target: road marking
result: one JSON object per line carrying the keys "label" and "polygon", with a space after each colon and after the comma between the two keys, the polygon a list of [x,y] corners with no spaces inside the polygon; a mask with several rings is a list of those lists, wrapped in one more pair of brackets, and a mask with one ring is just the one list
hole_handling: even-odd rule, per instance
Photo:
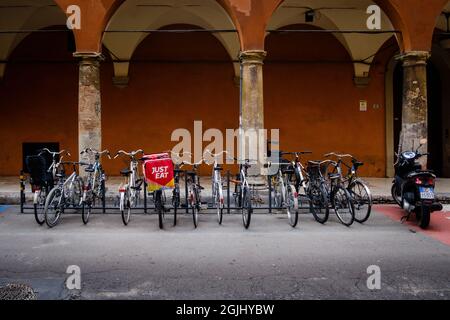
{"label": "road marking", "polygon": [[[405,226],[419,233],[421,233],[433,238],[433,239],[437,240],[446,245],[450,246],[450,212],[436,212],[431,214],[431,220],[429,228],[425,230],[422,229],[417,225],[413,215],[411,220],[404,223]],[[392,220],[401,223],[400,219],[405,215],[405,211],[399,207],[394,205],[378,205],[373,208],[377,211],[381,213],[388,217]]]}
{"label": "road marking", "polygon": [[4,212],[5,211],[10,207],[8,206],[0,206],[0,213]]}

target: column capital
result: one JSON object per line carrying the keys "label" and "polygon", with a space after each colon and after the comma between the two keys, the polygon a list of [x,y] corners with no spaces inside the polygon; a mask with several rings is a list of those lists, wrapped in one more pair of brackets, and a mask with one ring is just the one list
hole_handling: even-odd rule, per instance
{"label": "column capital", "polygon": [[73,53],[73,55],[75,58],[79,58],[80,59],[80,63],[86,64],[87,63],[94,64],[105,60],[103,55],[102,53],[94,52],[77,52]]}
{"label": "column capital", "polygon": [[410,51],[404,53],[397,56],[396,59],[403,62],[403,66],[406,67],[421,65],[425,65],[427,64],[427,60],[431,57],[431,53],[427,51]]}
{"label": "column capital", "polygon": [[249,50],[247,51],[242,51],[240,54],[239,58],[242,64],[263,64],[263,62],[266,56],[267,56],[267,52],[263,50]]}

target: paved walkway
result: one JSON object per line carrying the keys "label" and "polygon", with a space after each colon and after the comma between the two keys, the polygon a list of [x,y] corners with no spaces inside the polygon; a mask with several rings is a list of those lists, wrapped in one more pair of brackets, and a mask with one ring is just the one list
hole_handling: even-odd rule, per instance
{"label": "paved walkway", "polygon": [[[255,215],[249,230],[244,231],[240,215],[226,215],[222,226],[218,225],[215,215],[200,215],[199,228],[194,230],[191,216],[182,214],[176,228],[167,223],[165,230],[159,230],[156,215],[143,215],[133,214],[129,225],[125,228],[118,215],[95,215],[85,227],[78,215],[63,215],[61,223],[53,229],[37,225],[32,216],[19,214],[18,207],[13,206],[0,213],[0,287],[12,283],[29,285],[36,291],[39,299],[271,299],[450,299],[450,243],[446,243],[450,230],[450,220],[444,224],[449,214],[440,213],[432,216],[431,229],[426,232],[416,229],[414,224],[400,224],[403,210],[390,206],[375,206],[372,216],[365,225],[355,224],[348,228],[341,225],[333,213],[325,226],[318,224],[311,215],[301,215],[298,227],[293,229],[288,224],[286,215]],[[69,265],[79,266],[81,274],[81,291],[66,290],[67,269]],[[368,290],[368,266],[379,266],[381,273],[381,290]]]}
{"label": "paved walkway", "polygon": [[[18,204],[20,200],[19,189],[19,177],[0,177],[0,204]],[[392,203],[391,192],[392,178],[363,178],[369,185],[371,189],[375,202],[382,203]],[[437,182],[436,191],[439,199],[446,202],[450,202],[450,179],[438,179]],[[107,182],[107,198],[113,200],[117,195],[120,184],[123,181],[121,177],[110,177]],[[203,195],[207,197],[211,194],[210,179],[209,177],[202,177],[201,180],[204,188]],[[32,198],[30,185],[26,184],[26,196],[28,200]]]}

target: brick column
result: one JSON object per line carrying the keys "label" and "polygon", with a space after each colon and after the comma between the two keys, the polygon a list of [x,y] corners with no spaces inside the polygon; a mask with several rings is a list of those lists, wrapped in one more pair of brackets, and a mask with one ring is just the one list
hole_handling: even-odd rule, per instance
{"label": "brick column", "polygon": [[[263,90],[263,62],[267,52],[260,50],[245,51],[240,54],[241,68],[241,99],[240,122],[240,126],[244,134],[253,135],[257,135],[260,129],[264,129],[264,113]],[[245,141],[245,150],[241,149],[241,158],[246,158],[253,157],[258,151],[258,142],[247,138]],[[261,166],[253,165],[248,174],[257,176],[261,174]],[[265,150],[265,146],[260,146],[261,150]]]}
{"label": "brick column", "polygon": [[[400,150],[402,152],[416,149],[420,144],[420,140],[424,139],[428,139],[428,117],[427,94],[427,61],[430,56],[429,52],[417,51],[419,52],[408,52],[398,58],[403,62],[404,69],[403,92],[402,123],[402,130],[400,140],[401,145]],[[427,157],[423,157],[420,162],[425,169],[427,165]],[[419,150],[424,153],[428,151],[428,143]]]}
{"label": "brick column", "polygon": [[[87,148],[92,148],[97,150],[101,149],[102,142],[101,125],[101,103],[100,80],[100,56],[80,56],[81,60],[79,64],[79,103],[78,120],[79,152]],[[84,174],[84,170],[81,170],[80,174]]]}

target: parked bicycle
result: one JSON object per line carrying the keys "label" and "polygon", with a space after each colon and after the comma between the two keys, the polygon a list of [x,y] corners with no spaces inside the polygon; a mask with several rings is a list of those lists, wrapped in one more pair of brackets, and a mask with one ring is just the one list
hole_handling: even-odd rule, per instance
{"label": "parked bicycle", "polygon": [[198,226],[198,216],[202,206],[201,199],[201,192],[203,188],[200,183],[200,180],[198,174],[198,170],[199,166],[203,163],[203,159],[198,162],[192,163],[185,161],[180,166],[187,165],[192,166],[192,171],[185,171],[185,177],[187,181],[188,189],[188,202],[189,208],[192,212],[194,227],[197,228]]}
{"label": "parked bicycle", "polygon": [[270,169],[272,166],[276,166],[276,173],[270,176],[271,180],[272,190],[271,195],[275,202],[275,207],[286,211],[290,225],[295,228],[298,222],[298,194],[296,188],[292,182],[295,171],[292,164],[289,161],[277,163],[270,162],[263,167]]}
{"label": "parked bicycle", "polygon": [[[233,181],[236,185],[234,196],[236,205],[240,210],[242,215],[243,223],[245,229],[248,229],[250,227],[252,212],[253,214],[252,197],[252,192],[249,183],[247,179],[248,175],[248,170],[251,166],[249,159],[246,159],[240,165],[240,172],[238,176],[238,179]],[[234,159],[235,161],[242,162],[238,159]]]}
{"label": "parked bicycle", "polygon": [[[356,158],[349,154],[342,154],[330,153],[324,156],[333,157],[337,158],[337,165],[333,167],[332,174],[338,174],[343,177],[342,166],[346,167],[348,170],[347,174],[342,181],[345,188],[347,189],[351,196],[354,204],[355,212],[355,221],[362,223],[366,222],[370,216],[373,203],[371,191],[366,183],[358,177],[358,169],[365,164],[357,160]],[[345,157],[351,159],[351,165],[344,162]]]}
{"label": "parked bicycle", "polygon": [[[39,225],[43,225],[45,222],[45,201],[50,190],[53,189],[57,171],[59,167],[59,163],[62,159],[64,154],[70,156],[70,153],[64,150],[57,152],[53,152],[46,148],[45,148],[40,151],[38,155],[27,157],[26,162],[30,175],[30,183],[32,187],[33,197],[33,204],[35,220]],[[50,166],[44,155],[47,153],[52,156],[52,162]]]}
{"label": "parked bicycle", "polygon": [[58,183],[49,193],[46,199],[44,212],[46,225],[51,228],[57,225],[60,219],[61,214],[64,213],[65,209],[70,207],[78,209],[81,204],[83,186],[83,182],[77,171],[77,166],[88,166],[88,163],[78,162],[60,162],[59,164],[63,166],[65,165],[69,165],[73,167],[73,173],[66,179],[65,170],[55,174],[58,179]]}
{"label": "parked bicycle", "polygon": [[129,161],[129,168],[123,169],[120,173],[124,178],[124,182],[119,188],[119,207],[121,212],[122,220],[124,225],[128,225],[131,215],[131,209],[137,207],[140,199],[140,196],[144,180],[140,177],[138,167],[140,161],[136,158],[138,154],[142,154],[145,152],[141,149],[139,150],[130,152],[126,152],[122,150],[118,151],[115,156],[114,159],[118,158],[120,156],[125,156]]}
{"label": "parked bicycle", "polygon": [[306,168],[307,186],[306,192],[308,196],[310,205],[310,209],[316,221],[324,225],[328,220],[329,216],[329,201],[328,192],[326,187],[326,183],[321,171],[321,162],[315,161],[309,161]]}
{"label": "parked bicycle", "polygon": [[97,200],[101,201],[103,209],[105,209],[106,195],[106,187],[105,185],[106,177],[100,160],[103,155],[107,155],[109,159],[111,159],[109,150],[105,150],[101,152],[90,148],[81,151],[81,155],[87,155],[89,158],[93,157],[93,161],[85,168],[85,171],[88,175],[83,190],[81,209],[82,209],[82,220],[84,224],[88,223],[93,208],[95,207]]}
{"label": "parked bicycle", "polygon": [[214,160],[212,164],[212,194],[213,206],[216,210],[219,225],[221,225],[223,221],[224,204],[223,183],[222,176],[221,172],[223,171],[223,167],[218,163],[218,158],[229,152],[223,150],[221,153],[215,154],[211,153],[209,150],[205,150],[205,153],[209,154]]}
{"label": "parked bicycle", "polygon": [[[322,175],[322,169],[327,175],[326,179],[322,179],[320,183],[324,185],[328,195],[328,200],[341,223],[347,226],[351,226],[355,219],[355,211],[352,196],[345,186],[339,162],[330,160],[326,160],[319,163],[320,171]],[[329,173],[327,170],[330,165],[333,169]]]}
{"label": "parked bicycle", "polygon": [[147,187],[146,193],[149,192],[153,197],[156,212],[158,215],[159,228],[163,230],[164,226],[165,216],[169,209],[166,205],[167,200],[166,195],[166,190],[174,189],[175,185],[174,180],[174,165],[169,152],[165,152],[163,153],[146,155],[141,159],[143,162],[143,169],[145,180]]}

